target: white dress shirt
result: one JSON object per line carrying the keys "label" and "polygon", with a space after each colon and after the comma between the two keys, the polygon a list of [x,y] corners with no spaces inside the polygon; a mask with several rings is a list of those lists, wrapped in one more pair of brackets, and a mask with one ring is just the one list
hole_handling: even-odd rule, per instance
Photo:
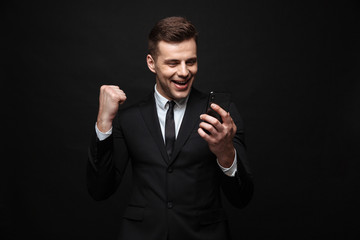
{"label": "white dress shirt", "polygon": [[[155,90],[154,94],[156,105],[157,112],[161,130],[164,142],[165,144],[165,123],[166,115],[168,108],[168,102],[169,100],[162,96],[157,90],[155,84]],[[179,101],[175,101],[174,110],[175,133],[175,138],[177,138],[178,133],[184,116],[189,95],[188,97]],[[233,164],[230,168],[225,168],[220,165],[218,161],[217,162],[219,166],[226,175],[231,176],[235,176],[237,168],[236,164],[237,160],[237,155],[235,149],[235,156]],[[112,128],[105,133],[101,132],[95,123],[95,128],[97,136],[100,141],[104,140],[112,134]]]}

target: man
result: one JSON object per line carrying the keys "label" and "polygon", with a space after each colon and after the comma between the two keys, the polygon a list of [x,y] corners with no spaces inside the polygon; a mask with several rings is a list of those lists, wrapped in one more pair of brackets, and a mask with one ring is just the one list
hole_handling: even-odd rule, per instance
{"label": "man", "polygon": [[132,163],[133,188],[128,206],[124,214],[119,239],[139,240],[148,239],[158,240],[225,239],[230,238],[226,216],[221,203],[221,188],[227,198],[235,207],[242,208],[250,201],[254,189],[246,159],[243,138],[243,126],[238,112],[233,102],[228,113],[214,103],[211,107],[222,117],[222,122],[205,113],[208,96],[192,87],[198,69],[197,58],[197,31],[189,21],[181,17],[171,17],[160,20],[149,33],[149,53],[146,59],[148,67],[156,75],[156,82],[153,92],[142,101],[132,106],[119,110],[119,104],[125,103],[126,95],[118,86],[102,86],[100,90],[99,109],[94,137],[89,151],[88,178],[88,187],[90,195],[97,200],[107,199],[117,189],[130,158]]}

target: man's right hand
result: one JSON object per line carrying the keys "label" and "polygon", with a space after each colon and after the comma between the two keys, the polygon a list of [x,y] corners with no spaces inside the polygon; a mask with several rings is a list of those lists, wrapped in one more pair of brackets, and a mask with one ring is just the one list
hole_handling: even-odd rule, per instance
{"label": "man's right hand", "polygon": [[124,103],[126,99],[126,95],[125,94],[118,86],[112,85],[104,85],[100,87],[99,106],[99,110],[97,120],[97,125],[98,129],[102,132],[106,132],[111,129],[112,125],[112,122],[116,115],[120,104]]}

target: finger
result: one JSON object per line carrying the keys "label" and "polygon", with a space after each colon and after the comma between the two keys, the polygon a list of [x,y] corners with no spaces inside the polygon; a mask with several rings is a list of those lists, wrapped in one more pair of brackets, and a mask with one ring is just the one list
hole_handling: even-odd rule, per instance
{"label": "finger", "polygon": [[214,117],[207,114],[201,114],[200,117],[200,119],[208,123],[209,123],[213,126],[219,131],[222,131],[223,130],[223,126],[222,125],[219,121],[219,120]]}
{"label": "finger", "polygon": [[119,103],[120,104],[124,103],[127,98],[125,92],[119,88],[120,87],[115,85],[111,85],[109,86],[108,87],[108,93],[111,97],[113,99]]}
{"label": "finger", "polygon": [[199,127],[209,132],[208,136],[210,133],[212,136],[216,136],[218,133],[217,129],[212,125],[206,122],[201,122],[199,125]]}
{"label": "finger", "polygon": [[116,85],[102,85],[100,89],[102,91],[122,91],[124,90],[120,89],[120,87]]}
{"label": "finger", "polygon": [[211,108],[215,111],[221,116],[223,123],[230,124],[231,122],[231,120],[230,113],[225,110],[218,105],[214,103],[212,103],[211,106]]}
{"label": "finger", "polygon": [[207,134],[204,130],[205,129],[199,128],[198,129],[198,134],[207,142],[211,144],[213,143],[213,139],[212,135]]}
{"label": "finger", "polygon": [[114,86],[116,85],[112,86],[112,88],[114,91],[122,96],[126,96],[125,92],[118,86]]}
{"label": "finger", "polygon": [[125,102],[127,98],[125,92],[124,92],[121,90],[120,89],[118,93],[119,95],[119,103],[121,104]]}
{"label": "finger", "polygon": [[114,89],[115,91],[118,95],[126,97],[126,95],[124,91],[120,89]]}
{"label": "finger", "polygon": [[110,88],[112,92],[113,91],[119,93],[124,93],[124,91],[118,86],[114,85],[110,85],[109,88],[109,90]]}

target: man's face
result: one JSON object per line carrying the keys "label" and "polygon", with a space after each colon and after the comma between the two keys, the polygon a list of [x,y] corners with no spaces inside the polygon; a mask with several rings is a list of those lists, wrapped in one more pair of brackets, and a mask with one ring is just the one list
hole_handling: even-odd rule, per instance
{"label": "man's face", "polygon": [[147,57],[147,61],[149,69],[156,74],[157,91],[163,96],[170,100],[178,100],[187,97],[190,92],[194,79],[198,69],[197,62],[197,47],[194,39],[190,39],[179,43],[172,43],[161,41],[158,44],[158,55],[155,61],[150,54]]}

